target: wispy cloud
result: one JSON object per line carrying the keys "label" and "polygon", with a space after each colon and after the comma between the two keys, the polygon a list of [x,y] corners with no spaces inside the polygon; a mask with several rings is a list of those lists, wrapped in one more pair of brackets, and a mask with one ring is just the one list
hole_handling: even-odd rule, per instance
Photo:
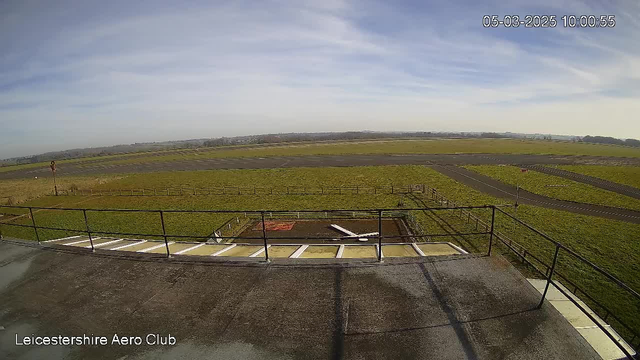
{"label": "wispy cloud", "polygon": [[[39,1],[7,1],[0,3],[0,128],[0,158],[70,147],[197,137],[212,137],[277,131],[370,130],[487,130],[609,135],[623,137],[640,137],[640,123],[632,118],[640,102],[640,4],[622,0],[599,4],[580,0],[511,1],[508,8],[501,1],[415,2],[332,1],[305,1],[137,2]],[[573,14],[616,15],[617,25],[612,29],[564,29],[560,23],[555,29],[483,29],[481,16],[511,14]]]}

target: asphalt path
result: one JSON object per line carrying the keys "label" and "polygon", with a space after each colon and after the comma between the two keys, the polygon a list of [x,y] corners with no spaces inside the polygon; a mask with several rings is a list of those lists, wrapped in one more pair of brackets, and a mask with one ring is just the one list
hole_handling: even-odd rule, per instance
{"label": "asphalt path", "polygon": [[[336,167],[359,166],[394,165],[486,165],[509,164],[535,165],[539,164],[548,165],[561,164],[565,165],[576,164],[604,164],[633,165],[640,166],[640,158],[626,158],[587,156],[547,155],[487,154],[434,154],[392,155],[371,154],[367,155],[335,155],[268,157],[220,158],[173,161],[118,164],[101,164],[94,161],[57,165],[57,175],[82,175],[140,173],[144,173],[164,171],[184,171],[226,169],[256,169],[279,168],[308,167]],[[40,168],[24,169],[0,173],[0,179],[16,179],[51,175],[48,165]]]}
{"label": "asphalt path", "polygon": [[[543,207],[551,209],[567,211],[574,213],[611,219],[640,224],[640,211],[582,203],[560,200],[532,193],[520,188],[519,203]],[[517,189],[515,186],[509,185],[484,175],[462,168],[455,166],[451,166],[433,165],[431,168],[455,180],[476,190],[495,197],[508,199],[515,203]]]}

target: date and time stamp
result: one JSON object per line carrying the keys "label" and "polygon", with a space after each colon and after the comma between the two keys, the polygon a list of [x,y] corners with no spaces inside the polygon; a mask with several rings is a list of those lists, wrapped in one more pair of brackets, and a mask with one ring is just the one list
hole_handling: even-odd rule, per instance
{"label": "date and time stamp", "polygon": [[560,16],[554,15],[496,15],[484,15],[482,19],[482,25],[486,28],[498,28],[502,27],[507,28],[554,28],[558,27],[569,28],[614,28],[616,25],[615,15],[564,15]]}

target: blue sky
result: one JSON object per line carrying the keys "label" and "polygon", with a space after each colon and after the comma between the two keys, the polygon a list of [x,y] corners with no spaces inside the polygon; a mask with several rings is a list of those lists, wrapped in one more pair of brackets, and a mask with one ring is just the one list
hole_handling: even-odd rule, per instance
{"label": "blue sky", "polygon": [[[0,2],[0,158],[27,155],[53,150],[124,143],[283,132],[362,130],[504,131],[585,135],[589,134],[640,138],[640,2],[633,0],[586,1],[574,0],[504,1],[357,1],[335,0],[311,1],[51,1],[7,0]],[[486,14],[557,14],[560,25],[553,29],[483,29],[482,16]],[[616,27],[612,29],[563,29],[560,18],[564,14],[616,15]]]}

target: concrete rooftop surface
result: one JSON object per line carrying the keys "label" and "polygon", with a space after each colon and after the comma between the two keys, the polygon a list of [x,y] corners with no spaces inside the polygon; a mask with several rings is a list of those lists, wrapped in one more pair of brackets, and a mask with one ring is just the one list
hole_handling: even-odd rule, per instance
{"label": "concrete rooftop surface", "polygon": [[[599,359],[598,355],[563,316],[549,303],[536,310],[540,295],[515,268],[500,256],[458,255],[435,257],[385,259],[384,263],[338,259],[319,261],[284,259],[267,264],[256,261],[221,261],[185,259],[179,256],[169,259],[151,255],[108,255],[100,252],[93,254],[82,249],[42,248],[0,241],[0,358],[7,359],[440,359]],[[16,346],[17,336],[106,336],[110,343],[114,335],[146,337],[149,333],[175,337],[176,345]]]}

